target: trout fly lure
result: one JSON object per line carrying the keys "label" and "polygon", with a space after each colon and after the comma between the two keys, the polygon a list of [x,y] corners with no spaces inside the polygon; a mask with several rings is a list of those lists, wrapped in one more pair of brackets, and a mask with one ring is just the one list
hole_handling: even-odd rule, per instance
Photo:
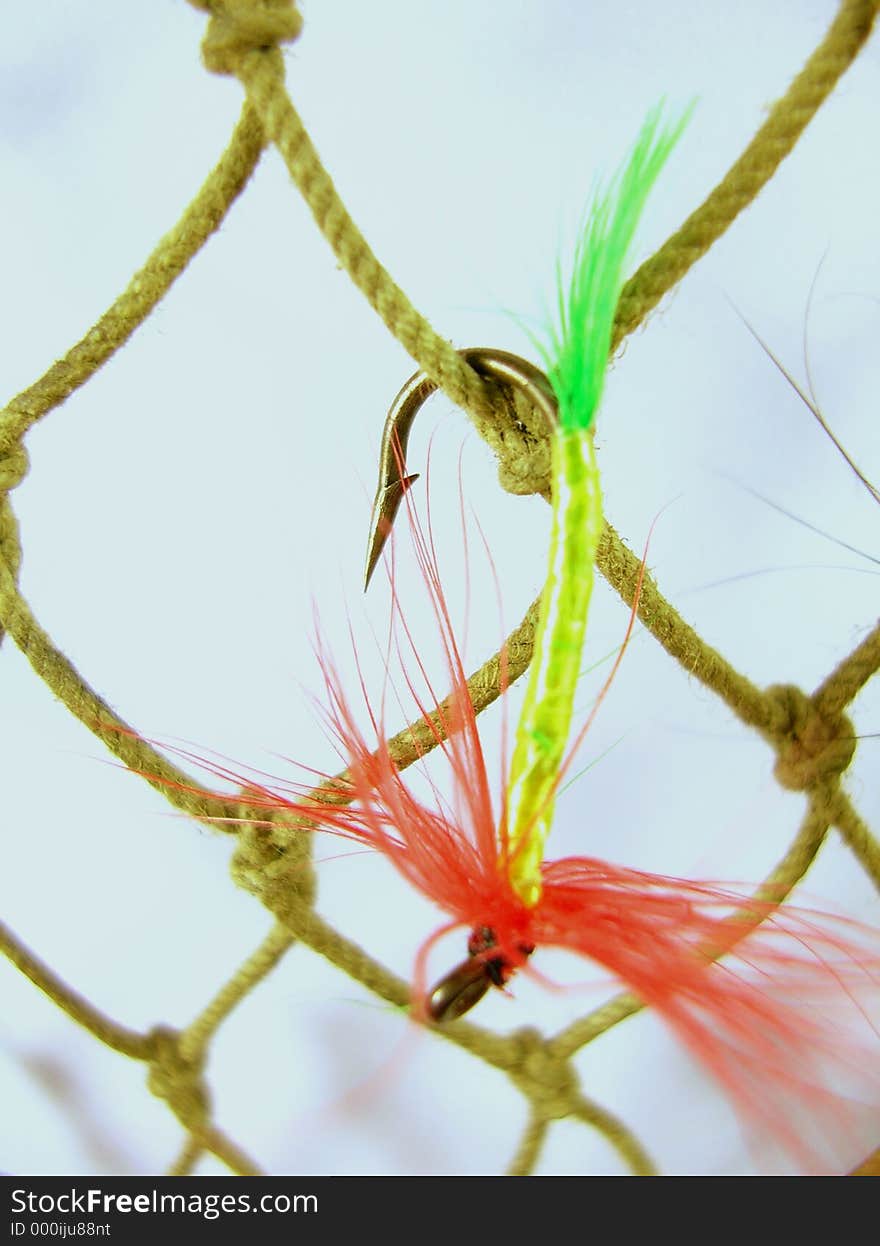
{"label": "trout fly lure", "polygon": [[[248,785],[248,800],[381,851],[404,877],[449,917],[422,947],[415,967],[415,1013],[436,1023],[450,1023],[474,1006],[492,986],[503,988],[541,946],[567,949],[603,967],[645,1005],[655,1010],[716,1078],[749,1121],[796,1153],[811,1153],[804,1113],[816,1136],[845,1130],[850,1117],[837,1072],[866,1063],[821,1008],[850,1007],[867,988],[877,988],[877,935],[847,922],[777,903],[771,894],[748,899],[737,888],[656,875],[589,857],[546,860],[544,853],[562,775],[586,728],[570,742],[573,708],[602,523],[602,504],[593,437],[626,259],[646,197],[686,122],[665,126],[658,108],[648,116],[629,156],[611,183],[595,195],[576,249],[570,280],[559,279],[555,324],[543,353],[546,374],[503,351],[463,351],[472,366],[497,381],[521,388],[552,425],[552,528],[546,581],[525,698],[513,741],[505,789],[495,797],[432,546],[407,502],[414,547],[436,620],[452,691],[445,700],[419,694],[403,670],[429,740],[443,751],[452,772],[453,797],[427,805],[414,794],[388,748],[382,713],[369,706],[370,738],[363,732],[330,655],[318,644],[330,724],[348,767],[327,805],[297,796],[293,787]],[[410,482],[402,458],[413,413],[435,386],[419,373],[396,398],[382,450],[386,470],[377,495],[368,567],[370,571]],[[427,953],[441,935],[456,928],[468,931],[467,958],[431,990],[425,990]],[[392,579],[392,616],[406,628]],[[416,666],[428,680],[407,631]]]}

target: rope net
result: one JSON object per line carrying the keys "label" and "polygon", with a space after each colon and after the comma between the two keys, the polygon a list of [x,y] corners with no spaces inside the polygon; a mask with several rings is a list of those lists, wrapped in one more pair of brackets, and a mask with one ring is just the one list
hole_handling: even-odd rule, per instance
{"label": "rope net", "polygon": [[[498,458],[500,483],[509,493],[547,495],[548,454],[545,431],[530,411],[510,407],[433,327],[377,258],[325,169],[286,86],[283,48],[301,39],[302,17],[286,0],[190,0],[207,20],[201,53],[208,71],[237,79],[244,91],[243,111],[224,153],[188,207],[107,311],[45,374],[9,401],[0,416],[0,617],[4,632],[61,704],[130,770],[152,785],[174,809],[211,827],[235,841],[231,877],[263,904],[273,920],[269,932],[186,1024],[131,1027],[95,1006],[86,992],[69,983],[11,928],[0,929],[3,950],[13,965],[93,1039],[146,1068],[148,1088],[179,1121],[184,1137],[167,1171],[179,1175],[193,1172],[208,1155],[237,1175],[262,1171],[247,1142],[226,1132],[206,1067],[217,1040],[256,987],[298,947],[311,949],[396,1011],[409,1006],[410,985],[323,916],[313,857],[332,855],[279,817],[267,826],[265,812],[233,796],[222,800],[146,740],[133,719],[116,712],[51,636],[51,620],[40,619],[18,586],[27,531],[20,531],[13,503],[28,468],[24,437],[94,376],[152,314],[178,278],[217,234],[265,153],[273,147],[340,265],[395,340],[467,415]],[[841,778],[861,748],[849,711],[880,666],[880,626],[856,633],[849,652],[805,689],[788,683],[759,686],[689,626],[657,578],[647,574],[637,610],[647,643],[658,646],[743,726],[775,751],[775,781],[804,801],[799,826],[762,884],[775,899],[797,888],[831,839],[838,838],[875,888],[880,885],[880,847]],[[714,189],[628,281],[617,308],[615,352],[725,232],[774,175],[869,38],[878,7],[872,0],[844,0],[825,35],[741,154]],[[472,1060],[504,1074],[526,1109],[520,1137],[510,1148],[510,1172],[531,1173],[563,1119],[599,1132],[629,1171],[654,1172],[655,1160],[637,1132],[604,1103],[600,1079],[585,1080],[577,1059],[594,1041],[640,1010],[639,999],[623,993],[555,1029],[521,1028],[507,1033],[462,1020],[413,1042],[452,1044]],[[627,606],[632,604],[640,562],[609,522],[597,558],[601,574]],[[529,665],[536,618],[535,602],[507,637],[508,677],[513,682]],[[476,668],[468,684],[478,714],[500,697],[498,654]],[[404,768],[433,746],[422,722],[416,722],[391,740],[392,757]],[[242,611],[257,635],[259,609],[271,608],[271,590]],[[490,1111],[504,1092],[489,1076]],[[296,55],[309,56],[305,36]],[[382,1095],[390,1083],[379,1074]]]}

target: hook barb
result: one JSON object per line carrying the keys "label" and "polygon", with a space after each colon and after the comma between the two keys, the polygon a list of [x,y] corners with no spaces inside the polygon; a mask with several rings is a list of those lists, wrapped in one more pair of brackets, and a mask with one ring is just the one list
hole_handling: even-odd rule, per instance
{"label": "hook barb", "polygon": [[[409,435],[416,415],[426,400],[439,386],[425,372],[420,371],[411,376],[393,400],[384,425],[380,453],[379,480],[371,515],[364,582],[365,592],[390,534],[401,502],[407,491],[418,478],[418,474],[407,474],[405,457]],[[482,347],[461,349],[458,354],[484,378],[518,389],[545,418],[554,432],[558,424],[557,402],[548,378],[534,365],[511,352]]]}

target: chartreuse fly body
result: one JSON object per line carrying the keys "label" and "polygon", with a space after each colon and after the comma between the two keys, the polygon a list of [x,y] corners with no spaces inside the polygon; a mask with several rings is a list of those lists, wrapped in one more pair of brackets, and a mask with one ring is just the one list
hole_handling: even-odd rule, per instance
{"label": "chartreuse fly body", "polygon": [[594,198],[577,247],[568,284],[559,276],[557,318],[548,343],[541,348],[549,380],[558,403],[558,427],[552,443],[552,526],[547,573],[526,695],[516,732],[507,793],[508,838],[507,865],[513,886],[529,907],[541,896],[541,864],[551,823],[558,778],[568,742],[594,576],[594,563],[603,524],[601,491],[593,435],[611,343],[615,310],[623,281],[624,264],[649,191],[686,123],[687,115],[671,128],[662,127],[659,107],[648,116],[630,156],[608,189]]}

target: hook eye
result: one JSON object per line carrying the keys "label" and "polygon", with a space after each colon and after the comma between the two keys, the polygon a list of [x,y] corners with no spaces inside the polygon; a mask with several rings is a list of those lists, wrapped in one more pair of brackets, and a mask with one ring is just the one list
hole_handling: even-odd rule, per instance
{"label": "hook eye", "polygon": [[[406,453],[409,435],[416,415],[426,400],[439,387],[425,372],[419,371],[409,378],[393,400],[384,425],[380,453],[379,479],[370,522],[364,585],[366,590],[390,533],[403,496],[418,476],[406,474]],[[533,364],[512,353],[491,348],[464,348],[457,353],[483,377],[519,390],[544,416],[553,432],[558,427],[558,408],[552,388],[545,374]]]}
{"label": "hook eye", "polygon": [[482,1000],[492,984],[486,961],[470,958],[457,966],[436,984],[427,997],[426,1008],[429,1017],[436,1022],[444,1022],[458,1019]]}

